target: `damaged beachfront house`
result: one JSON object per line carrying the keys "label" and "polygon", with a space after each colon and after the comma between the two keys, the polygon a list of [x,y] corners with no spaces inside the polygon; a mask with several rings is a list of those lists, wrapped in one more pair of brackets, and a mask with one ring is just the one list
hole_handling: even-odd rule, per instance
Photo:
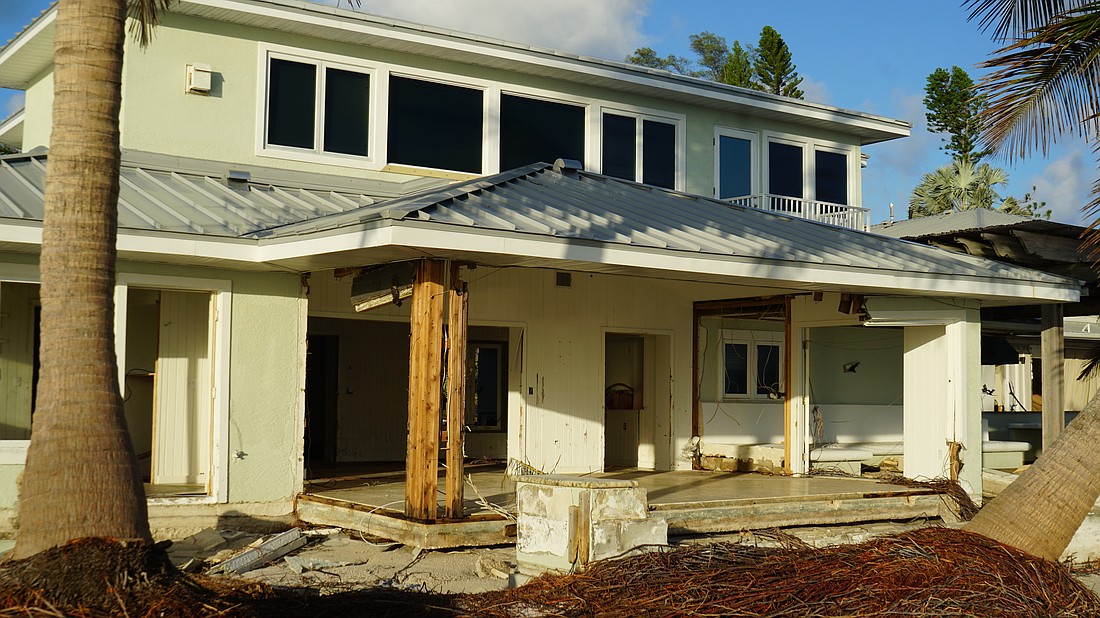
{"label": "damaged beachfront house", "polygon": [[[406,473],[405,515],[418,521],[461,516],[461,457],[501,460],[546,473],[583,474],[614,467],[653,470],[778,468],[798,475],[822,465],[854,471],[889,457],[911,478],[956,475],[975,493],[981,483],[980,310],[992,306],[1070,302],[1080,297],[1077,280],[866,233],[868,212],[861,203],[862,146],[908,136],[905,122],[641,68],[287,0],[178,0],[164,18],[148,51],[129,47],[124,68],[116,350],[131,434],[143,466],[154,527],[162,530],[292,514],[309,470],[393,462]],[[26,90],[26,108],[0,124],[0,139],[24,150],[0,159],[0,505],[11,520],[34,407],[39,242],[52,98],[52,42],[56,8],[50,8],[0,50],[0,86]],[[437,480],[437,461],[451,464]]]}

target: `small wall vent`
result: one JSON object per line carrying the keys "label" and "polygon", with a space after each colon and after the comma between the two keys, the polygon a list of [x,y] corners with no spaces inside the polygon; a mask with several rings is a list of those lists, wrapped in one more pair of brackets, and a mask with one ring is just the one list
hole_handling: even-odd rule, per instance
{"label": "small wall vent", "polygon": [[556,272],[556,277],[555,281],[557,287],[571,287],[572,279],[571,273],[567,272]]}

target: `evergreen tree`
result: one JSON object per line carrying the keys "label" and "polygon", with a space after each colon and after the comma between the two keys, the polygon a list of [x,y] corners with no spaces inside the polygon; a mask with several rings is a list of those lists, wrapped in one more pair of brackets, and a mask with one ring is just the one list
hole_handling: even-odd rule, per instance
{"label": "evergreen tree", "polygon": [[755,75],[755,85],[760,90],[784,96],[802,99],[805,93],[798,87],[802,80],[795,69],[790,50],[781,36],[770,26],[765,26],[761,32],[756,54],[753,64],[753,71]]}
{"label": "evergreen tree", "polygon": [[747,49],[741,47],[739,41],[735,41],[724,65],[721,82],[728,84],[748,88],[753,88],[753,75],[752,65],[755,50],[751,46]]}
{"label": "evergreen tree", "polygon": [[948,135],[941,139],[946,143],[940,148],[954,157],[961,157],[976,163],[991,151],[978,149],[980,129],[978,117],[987,106],[986,98],[978,94],[976,84],[966,71],[954,65],[950,70],[943,68],[938,68],[928,76],[923,101],[927,109],[926,118],[929,131]]}

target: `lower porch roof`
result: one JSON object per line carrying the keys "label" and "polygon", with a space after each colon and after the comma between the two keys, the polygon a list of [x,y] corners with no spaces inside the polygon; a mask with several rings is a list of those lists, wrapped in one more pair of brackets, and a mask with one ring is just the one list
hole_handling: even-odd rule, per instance
{"label": "lower porch roof", "polygon": [[[461,183],[444,185],[436,178],[399,182],[294,172],[141,153],[124,153],[120,188],[119,251],[122,258],[242,269],[308,272],[428,257],[447,258],[491,266],[543,268],[768,287],[782,293],[789,291],[837,291],[850,293],[961,297],[1008,305],[1078,301],[1081,287],[1076,279],[923,245],[586,172],[567,162],[533,165]],[[0,156],[0,249],[36,253],[40,240],[47,153]]]}

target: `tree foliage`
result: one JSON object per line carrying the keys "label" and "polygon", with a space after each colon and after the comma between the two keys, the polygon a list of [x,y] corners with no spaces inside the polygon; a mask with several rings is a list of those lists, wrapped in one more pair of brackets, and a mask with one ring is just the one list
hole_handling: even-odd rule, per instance
{"label": "tree foliage", "polygon": [[978,93],[976,84],[966,71],[956,65],[950,69],[938,68],[927,77],[923,102],[927,110],[926,117],[929,131],[947,135],[941,139],[946,143],[941,148],[953,157],[965,158],[976,164],[985,156],[989,154],[989,150],[979,149],[978,142],[980,127],[978,120],[980,114],[986,107],[986,98]]}
{"label": "tree foliage", "polygon": [[690,59],[674,55],[662,56],[650,47],[637,48],[634,53],[626,57],[626,62],[645,67],[667,70],[675,73],[800,99],[804,97],[804,92],[798,87],[802,80],[795,69],[791,52],[779,33],[769,26],[764,26],[757,46],[743,45],[738,41],[728,44],[725,38],[708,31],[689,36],[689,45],[696,58]]}
{"label": "tree foliage", "polygon": [[930,216],[952,211],[972,210],[977,208],[994,209],[1010,214],[1023,216],[1049,218],[1050,210],[1042,211],[1047,203],[1034,200],[1034,188],[1021,199],[1010,196],[1002,198],[998,190],[1008,184],[1009,177],[1005,169],[984,163],[978,164],[964,157],[955,157],[950,163],[924,175],[910,196],[909,218]]}
{"label": "tree foliage", "polygon": [[756,54],[753,60],[753,72],[759,89],[775,94],[800,99],[804,97],[804,92],[798,87],[803,80],[796,71],[789,48],[781,36],[770,26],[765,26],[761,32]]}

